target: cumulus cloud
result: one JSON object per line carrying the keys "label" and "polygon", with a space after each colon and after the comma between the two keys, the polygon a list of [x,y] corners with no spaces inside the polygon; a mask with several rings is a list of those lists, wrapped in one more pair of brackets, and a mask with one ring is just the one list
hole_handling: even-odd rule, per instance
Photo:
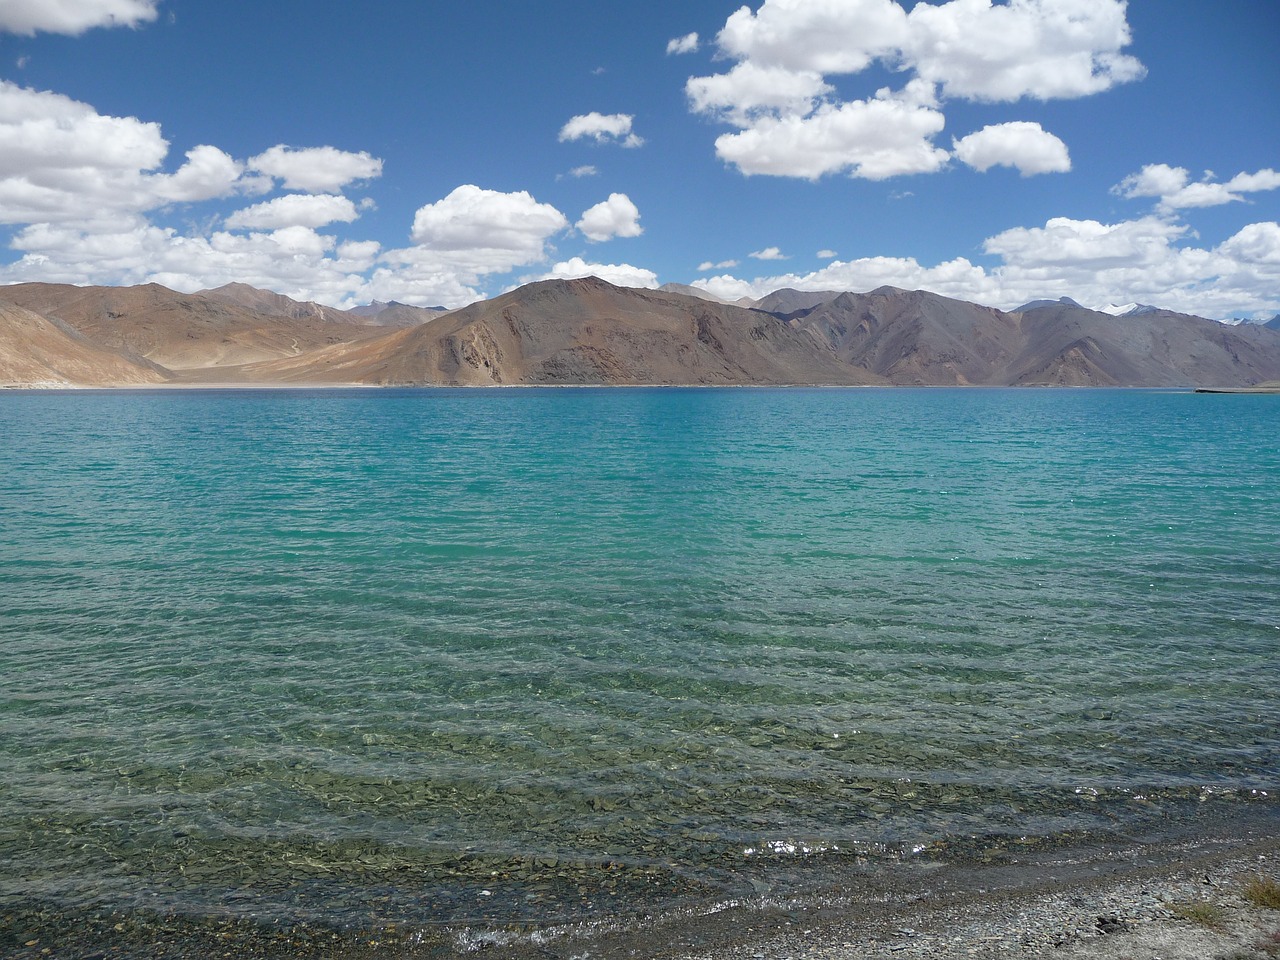
{"label": "cumulus cloud", "polygon": [[[1272,221],[1247,225],[1220,246],[1221,252],[1235,262],[1252,267],[1280,267],[1280,225]],[[1273,269],[1268,273],[1272,278],[1280,277],[1280,272]]]}
{"label": "cumulus cloud", "polygon": [[816,257],[820,259],[834,259],[838,255],[836,251],[827,249],[817,251]]}
{"label": "cumulus cloud", "polygon": [[[195,202],[229,196],[236,192],[242,185],[244,166],[219,148],[207,145],[201,145],[186,153],[187,162],[173,174],[155,178],[154,184],[158,197],[175,202]],[[250,184],[247,189],[256,189],[256,185]]]}
{"label": "cumulus cloud", "polygon": [[731,259],[719,262],[705,261],[698,266],[698,272],[705,272],[716,269],[731,269],[739,265],[739,261]]}
{"label": "cumulus cloud", "polygon": [[38,32],[78,35],[96,27],[135,26],[156,20],[158,0],[4,0],[0,5],[0,31],[30,36]]}
{"label": "cumulus cloud", "polygon": [[1280,224],[1266,222],[1250,224],[1216,247],[1198,247],[1189,227],[1155,215],[1116,223],[1055,217],[1039,227],[1012,228],[988,239],[983,250],[1001,261],[989,269],[961,257],[930,266],[911,258],[875,257],[833,262],[816,271],[745,278],[724,274],[699,280],[694,284],[721,298],[760,297],[779,288],[868,291],[887,284],[906,289],[925,289],[950,297],[1011,309],[1034,298],[1070,296],[1089,306],[1132,301],[1153,303],[1178,311],[1216,318],[1251,313],[1272,315],[1280,308],[1275,290],[1280,286]]}
{"label": "cumulus cloud", "polygon": [[597,176],[599,172],[597,168],[593,165],[581,165],[570,170],[568,175],[574,179]]}
{"label": "cumulus cloud", "polygon": [[666,51],[667,55],[676,55],[696,52],[699,48],[699,36],[697,32],[693,32],[681,37],[671,39],[667,44]]}
{"label": "cumulus cloud", "polygon": [[1016,168],[1025,177],[1039,174],[1071,171],[1071,162],[1067,146],[1060,138],[1044,130],[1037,122],[1010,122],[988,126],[953,143],[956,156],[967,165],[984,172],[994,166],[1001,165]]}
{"label": "cumulus cloud", "polygon": [[1280,188],[1280,172],[1268,168],[1252,173],[1241,173],[1224,183],[1216,181],[1208,172],[1200,182],[1191,182],[1188,169],[1161,164],[1150,164],[1126,178],[1113,188],[1112,192],[1129,199],[1150,197],[1159,199],[1159,207],[1165,211],[1216,206],[1245,200],[1243,194]]}
{"label": "cumulus cloud", "polygon": [[103,116],[90,106],[60,94],[22,87],[0,80],[0,223],[23,223],[126,219],[137,213],[175,202],[193,202],[227,196],[247,188],[241,179],[244,166],[216,147],[201,145],[187,152],[186,161],[174,174],[159,171],[170,149],[158,125],[131,118]]}
{"label": "cumulus cloud", "polygon": [[26,88],[0,79],[0,128],[3,132],[3,148],[0,152],[0,176],[27,175],[37,167],[55,167],[62,170],[94,169],[137,173],[157,168],[168,153],[168,142],[162,137],[159,125],[132,118],[101,116],[89,105],[56,93]]}
{"label": "cumulus cloud", "polygon": [[692,109],[738,126],[748,127],[758,120],[779,115],[791,115],[802,117],[813,109],[818,98],[834,91],[816,71],[794,71],[778,66],[764,66],[745,60],[724,74],[688,79],[686,91]]}
{"label": "cumulus cloud", "polygon": [[653,289],[659,286],[657,275],[652,271],[627,264],[610,264],[590,263],[579,257],[574,257],[569,260],[557,263],[546,273],[522,278],[521,283],[552,279],[576,279],[593,276],[618,286]]}
{"label": "cumulus cloud", "polygon": [[748,175],[759,174],[817,179],[829,173],[847,172],[856,177],[877,180],[905,174],[934,172],[947,164],[950,154],[934,145],[931,138],[942,130],[946,120],[917,86],[895,94],[885,87],[871,100],[824,105],[808,116],[795,114],[757,119],[742,132],[722,135],[715,141],[718,155]]}
{"label": "cumulus cloud", "polygon": [[1009,102],[1025,98],[1044,100],[1088,96],[1143,77],[1145,69],[1138,60],[1121,52],[1131,41],[1124,0],[1013,0],[1001,5],[988,0],[955,0],[938,5],[918,3],[908,16],[909,37],[900,53],[920,77],[940,85],[945,95],[980,101]]}
{"label": "cumulus cloud", "polygon": [[907,14],[900,5],[890,0],[766,0],[756,13],[744,6],[731,15],[716,40],[721,51],[730,57],[800,71],[810,70],[822,73],[855,73],[865,69],[878,59],[891,57],[907,43]]}
{"label": "cumulus cloud", "polygon": [[282,181],[286,189],[315,193],[336,192],[354,181],[375,178],[381,175],[383,162],[366,152],[346,152],[330,146],[296,149],[280,144],[248,160],[249,169]]}
{"label": "cumulus cloud", "polygon": [[568,220],[554,206],[538,202],[526,191],[503,193],[468,184],[460,186],[438,202],[423,206],[415,214],[411,238],[433,262],[452,265],[470,275],[501,272],[545,259],[548,239],[567,228]]}
{"label": "cumulus cloud", "polygon": [[[524,193],[503,194],[468,185],[416,211],[412,247],[384,251],[376,241],[342,240],[320,228],[354,221],[366,206],[333,192],[311,192],[380,174],[381,162],[368,154],[344,152],[331,147],[300,149],[277,146],[244,163],[211,144],[194,147],[175,169],[165,170],[170,148],[158,125],[130,117],[108,117],[69,97],[0,81],[0,221],[18,227],[9,244],[20,258],[0,267],[0,282],[30,281],[119,284],[154,282],[189,291],[237,280],[297,297],[345,306],[375,298],[417,303],[458,305],[478,299],[480,278],[546,260],[548,239],[569,226],[564,214]],[[230,213],[220,228],[184,233],[151,221],[171,205],[268,192],[278,180],[305,192],[276,197]],[[612,227],[624,233],[630,229],[620,216]]]}
{"label": "cumulus cloud", "polygon": [[588,138],[599,144],[616,144],[629,148],[639,147],[645,142],[632,131],[634,116],[619,114],[604,115],[596,112],[586,114],[574,116],[563,126],[559,134],[559,141],[564,142]]}
{"label": "cumulus cloud", "polygon": [[217,231],[207,237],[189,236],[139,220],[109,230],[91,230],[72,224],[34,224],[17,233],[13,245],[26,252],[20,261],[0,269],[0,281],[42,280],[49,282],[125,284],[155,282],[187,292],[237,281],[278,291],[296,299],[340,303],[366,282],[361,273],[370,268],[378,245],[342,244],[302,226],[245,235]]}
{"label": "cumulus cloud", "polygon": [[638,222],[640,215],[637,206],[623,193],[612,193],[606,200],[593,206],[584,212],[576,227],[591,241],[602,242],[615,237],[635,237],[643,234],[643,229]]}
{"label": "cumulus cloud", "polygon": [[229,229],[266,229],[271,230],[289,227],[302,227],[316,229],[335,222],[352,222],[360,216],[355,204],[346,197],[326,194],[316,195],[292,194],[283,196],[239,210],[227,217],[224,225]]}
{"label": "cumulus cloud", "polygon": [[1104,224],[1097,221],[1053,217],[1042,227],[1028,228],[1020,227],[1007,230],[985,241],[984,251],[1002,256],[1006,263],[1017,265],[1058,266],[1085,266],[1091,269],[1104,269],[1120,265],[1147,265],[1163,259],[1171,243],[1188,233],[1188,227],[1153,216],[1114,224]]}
{"label": "cumulus cloud", "polygon": [[[945,124],[939,97],[995,102],[1081,97],[1142,77],[1143,66],[1122,51],[1131,41],[1123,0],[952,0],[942,4],[916,3],[909,12],[896,0],[765,0],[756,12],[744,6],[729,17],[716,39],[721,53],[737,62],[726,73],[688,79],[686,92],[691,110],[742,128],[715,140],[718,155],[742,171],[812,179],[836,172],[872,179],[940,170],[948,155],[932,142]],[[975,163],[1016,165],[1025,175],[1067,169],[1066,145],[1049,133],[1003,124],[958,142]],[[828,77],[860,73],[877,64],[910,77],[901,91],[885,89],[866,100],[840,100]]]}

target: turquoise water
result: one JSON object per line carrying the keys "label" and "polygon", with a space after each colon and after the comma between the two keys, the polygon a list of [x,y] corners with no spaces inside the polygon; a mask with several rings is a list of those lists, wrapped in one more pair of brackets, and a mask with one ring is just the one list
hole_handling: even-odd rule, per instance
{"label": "turquoise water", "polygon": [[0,901],[355,924],[564,918],[802,887],[843,864],[976,851],[1008,839],[1123,833],[1226,805],[1272,807],[1280,766],[1280,397],[1116,391],[986,390],[588,390],[7,393],[0,396],[0,806]]}

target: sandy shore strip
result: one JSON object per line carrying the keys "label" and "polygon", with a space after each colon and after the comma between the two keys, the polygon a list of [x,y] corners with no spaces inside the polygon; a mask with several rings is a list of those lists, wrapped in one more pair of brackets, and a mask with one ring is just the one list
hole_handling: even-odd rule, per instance
{"label": "sandy shore strip", "polygon": [[792,901],[729,902],[711,914],[685,914],[540,929],[487,930],[451,928],[338,931],[306,927],[274,927],[243,919],[148,918],[104,913],[72,916],[30,907],[0,910],[0,956],[22,960],[53,958],[71,960],[199,958],[329,960],[414,957],[435,960],[660,960],[879,960],[883,958],[929,958],[939,960],[1059,958],[1063,960],[1264,960],[1280,954],[1280,835],[1248,835],[1155,845],[1082,848],[1006,858],[986,865],[922,864],[884,876],[873,872],[866,884]]}

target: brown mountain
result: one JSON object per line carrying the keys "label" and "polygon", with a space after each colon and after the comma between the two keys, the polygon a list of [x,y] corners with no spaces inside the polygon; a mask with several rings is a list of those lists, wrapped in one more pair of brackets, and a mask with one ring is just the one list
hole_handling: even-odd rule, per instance
{"label": "brown mountain", "polygon": [[807,333],[844,362],[900,384],[957,385],[998,382],[1008,360],[1024,346],[1017,315],[921,291],[904,291],[889,286],[864,294],[844,293],[815,307],[789,316],[792,326]]}
{"label": "brown mountain", "polygon": [[1089,310],[1069,301],[1040,301],[1034,308],[1010,313],[925,292],[884,287],[866,294],[842,294],[813,308],[786,315],[792,326],[809,334],[845,362],[897,384],[952,385],[1189,386],[1200,385],[1243,386],[1280,376],[1280,339],[1270,331],[1229,326],[1201,318],[1156,309],[1124,318]]}
{"label": "brown mountain", "polygon": [[591,279],[539,282],[404,329],[390,331],[339,311],[236,285],[189,296],[156,285],[122,288],[29,284],[0,288],[0,295],[30,312],[8,310],[0,346],[0,370],[7,382],[141,383],[172,379],[183,383],[556,384],[937,384],[1245,387],[1280,378],[1280,332],[1255,323],[1235,326],[1155,309],[1121,318],[1088,310],[1071,301],[1039,301],[1010,313],[929,293],[885,287],[862,295],[781,291],[762,301],[778,306],[819,297],[816,305],[780,315],[668,292],[622,288]]}
{"label": "brown mountain", "polygon": [[416,325],[434,320],[451,311],[442,306],[426,307],[415,306],[394,301],[388,302],[375,302],[346,311],[350,315],[360,317],[366,322],[385,327],[404,327]]}
{"label": "brown mountain", "polygon": [[25,386],[124,386],[162,383],[172,378],[166,371],[140,358],[124,356],[90,342],[75,330],[39,314],[0,299],[0,385]]}
{"label": "brown mountain", "polygon": [[256,288],[244,283],[229,283],[222,286],[198,291],[195,295],[246,308],[260,315],[343,324],[352,322],[352,317],[346,311],[312,302],[300,302],[280,294]]}
{"label": "brown mountain", "polygon": [[617,287],[595,278],[540,282],[451,313],[429,324],[357,344],[333,346],[294,358],[256,364],[244,371],[245,377],[302,382],[489,385],[498,384],[861,384],[882,382],[879,378],[842,363],[806,336],[771,314],[675,294]]}
{"label": "brown mountain", "polygon": [[1248,386],[1280,377],[1280,332],[1254,326],[1230,326],[1211,320],[1160,310],[1120,317],[1063,304],[1043,307],[1020,314],[1027,345],[1002,374],[1005,382],[1022,385],[1151,386],[1155,387],[1210,386]]}
{"label": "brown mountain", "polygon": [[755,308],[778,314],[792,314],[819,306],[841,296],[844,291],[801,291],[789,288],[783,288],[769,294],[755,302]]}
{"label": "brown mountain", "polygon": [[241,283],[229,283],[219,287],[198,291],[197,295],[241,306],[261,315],[320,322],[342,326],[354,324],[368,326],[393,327],[412,326],[434,318],[447,311],[443,308],[421,308],[399,303],[376,303],[349,311],[312,302],[300,302],[280,294],[260,289]]}
{"label": "brown mountain", "polygon": [[289,315],[269,293],[270,313],[220,297],[181,294],[156,284],[128,287],[84,287],[56,284],[28,283],[4,287],[0,295],[25,308],[63,322],[94,343],[112,351],[136,354],[181,374],[186,379],[220,379],[216,369],[299,354],[318,347],[381,334],[384,330],[344,317],[341,311],[302,311],[300,316]]}

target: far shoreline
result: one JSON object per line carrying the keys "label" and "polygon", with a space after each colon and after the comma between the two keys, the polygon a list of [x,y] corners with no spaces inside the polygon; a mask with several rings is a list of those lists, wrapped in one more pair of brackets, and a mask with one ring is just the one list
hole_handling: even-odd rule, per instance
{"label": "far shoreline", "polygon": [[863,384],[753,383],[499,383],[477,384],[413,383],[384,384],[316,382],[243,382],[211,381],[92,385],[78,384],[30,384],[0,383],[0,392],[42,394],[64,393],[283,392],[433,390],[482,391],[499,390],[779,390],[870,391],[908,390],[946,391],[1123,391],[1191,394],[1280,394],[1280,387],[1200,387],[1192,385],[1084,385],[1062,384]]}

